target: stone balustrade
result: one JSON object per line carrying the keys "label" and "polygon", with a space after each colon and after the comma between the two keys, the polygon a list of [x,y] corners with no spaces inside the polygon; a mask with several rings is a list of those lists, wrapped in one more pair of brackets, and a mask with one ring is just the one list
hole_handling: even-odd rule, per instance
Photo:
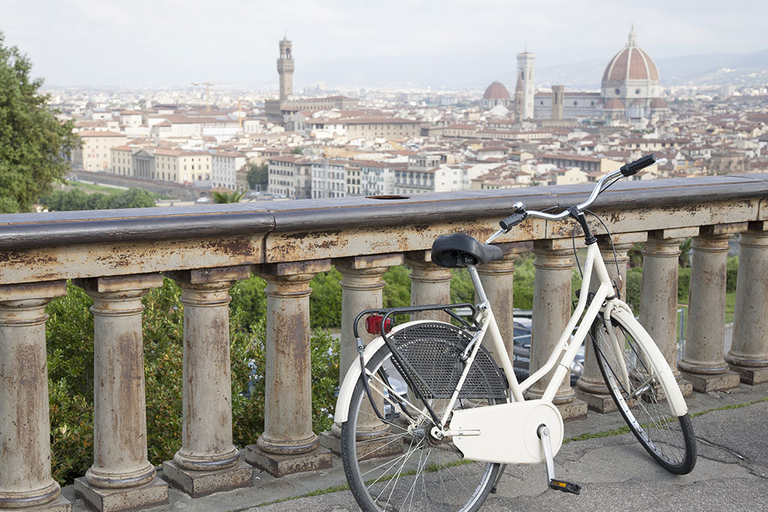
{"label": "stone balustrade", "polygon": [[[51,477],[48,390],[45,348],[45,304],[66,292],[67,279],[84,289],[94,300],[95,376],[93,465],[75,484],[75,492],[96,510],[110,512],[156,506],[168,500],[168,485],[176,486],[194,497],[253,484],[253,465],[278,476],[331,465],[334,431],[322,436],[312,430],[309,330],[309,279],[335,265],[342,275],[341,371],[345,371],[356,355],[349,323],[361,309],[381,306],[385,269],[405,262],[411,269],[414,303],[447,301],[450,273],[430,263],[429,250],[436,236],[461,231],[485,240],[518,199],[537,211],[584,201],[591,186],[566,186],[438,194],[405,198],[361,198],[197,206],[186,208],[0,215],[0,495],[0,510],[70,511],[71,507]],[[623,287],[628,251],[634,242],[645,242],[641,318],[675,369],[685,392],[718,390],[768,381],[768,205],[768,174],[620,183],[604,194],[593,208],[612,230],[614,247],[605,235],[598,238],[606,260],[619,262],[608,269]],[[478,270],[495,308],[506,345],[512,350],[512,279],[516,254],[534,251],[536,275],[534,297],[532,366],[539,366],[570,313],[572,249],[581,245],[570,223],[529,219],[499,241],[506,258]],[[160,284],[164,275],[180,284],[184,309],[183,435],[175,457],[163,464],[162,480],[147,459],[147,440],[141,322],[143,294]],[[247,447],[233,446],[228,339],[228,289],[255,271],[267,280],[266,395],[264,432]],[[565,417],[608,410],[611,404],[589,352],[585,370],[575,390],[566,380],[555,398]],[[676,360],[677,259],[681,240],[693,236],[693,262],[687,344],[681,361]],[[732,345],[727,354],[723,345],[726,252],[734,234],[742,234]],[[605,230],[594,221],[596,234]]]}

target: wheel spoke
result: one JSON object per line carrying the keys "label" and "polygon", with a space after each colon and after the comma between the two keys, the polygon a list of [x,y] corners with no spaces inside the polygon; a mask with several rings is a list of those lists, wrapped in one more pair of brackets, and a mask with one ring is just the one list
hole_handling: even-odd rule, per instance
{"label": "wheel spoke", "polygon": [[[425,386],[417,393],[404,383],[410,382],[400,373],[402,366],[389,362],[391,355],[387,346],[382,347],[367,364],[366,376],[370,377],[370,388],[377,407],[388,421],[382,423],[374,413],[360,379],[354,391],[348,421],[342,425],[342,455],[350,489],[364,512],[400,511],[427,512],[475,512],[482,504],[498,474],[499,464],[466,462],[450,439],[440,439],[432,434],[433,423],[427,405],[441,418],[445,414],[456,379],[461,376],[463,363],[460,358],[465,334],[458,327],[435,322],[419,322],[417,326],[438,329],[436,336],[421,331],[407,332],[403,337],[413,348],[407,367],[424,371],[410,381]],[[504,401],[506,396],[495,391],[483,397],[483,385],[505,390],[498,367],[482,346],[475,361],[485,361],[488,366],[473,372],[471,367],[464,387],[471,390],[459,396],[454,408],[470,409]],[[422,403],[416,396],[424,396],[428,403]]]}
{"label": "wheel spoke", "polygon": [[[619,319],[612,317],[610,324],[596,321],[592,339],[598,364],[611,394],[627,424],[640,442],[658,463],[673,473],[682,474],[690,472],[695,464],[695,440],[688,415],[676,418],[671,411],[661,383],[662,373],[655,368],[653,360],[635,334]],[[674,389],[675,382],[665,383],[668,389]],[[615,329],[615,333],[609,332],[608,329]],[[615,340],[622,340],[618,345]]]}

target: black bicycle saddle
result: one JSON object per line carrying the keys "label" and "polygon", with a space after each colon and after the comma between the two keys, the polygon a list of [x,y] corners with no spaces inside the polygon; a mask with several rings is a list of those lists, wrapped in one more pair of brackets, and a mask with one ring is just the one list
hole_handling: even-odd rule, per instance
{"label": "black bicycle saddle", "polygon": [[440,237],[435,240],[432,247],[431,256],[432,262],[440,266],[450,268],[456,268],[487,263],[493,261],[503,259],[503,252],[498,246],[483,244],[470,235],[459,233],[454,234],[446,235]]}

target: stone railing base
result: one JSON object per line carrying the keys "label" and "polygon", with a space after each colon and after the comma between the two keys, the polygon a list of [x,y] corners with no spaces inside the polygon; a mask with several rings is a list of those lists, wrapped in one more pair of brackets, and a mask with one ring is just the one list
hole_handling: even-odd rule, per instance
{"label": "stone railing base", "polygon": [[75,496],[83,499],[90,509],[100,512],[120,512],[162,505],[169,503],[168,484],[159,478],[155,477],[150,483],[137,487],[121,489],[110,489],[96,488],[88,484],[85,478],[76,478],[74,484]]}
{"label": "stone railing base", "polygon": [[28,512],[72,512],[72,504],[63,496],[59,495],[55,500],[41,505],[31,507],[19,508],[4,508],[0,507],[0,512],[17,512],[21,511]]}
{"label": "stone railing base", "polygon": [[569,420],[586,417],[588,410],[588,403],[577,398],[567,403],[556,404],[557,407],[564,421],[565,420]]}
{"label": "stone railing base", "polygon": [[732,371],[723,374],[711,375],[698,375],[683,371],[682,373],[684,380],[689,381],[692,385],[694,390],[701,393],[706,393],[714,391],[726,391],[738,387],[740,380],[739,373]]}
{"label": "stone railing base", "polygon": [[748,385],[756,385],[768,382],[768,368],[759,368],[731,365],[731,369],[739,373],[741,382]]}
{"label": "stone railing base", "polygon": [[193,498],[205,496],[218,492],[253,486],[253,467],[241,459],[236,466],[216,471],[194,471],[181,468],[172,461],[163,461],[163,479],[170,483],[173,487],[178,488]]}
{"label": "stone railing base", "polygon": [[273,476],[278,477],[301,472],[331,468],[332,456],[331,451],[323,447],[319,447],[309,452],[295,455],[279,455],[268,453],[262,450],[254,444],[246,447],[244,451],[244,456],[246,461],[254,466],[265,471]]}

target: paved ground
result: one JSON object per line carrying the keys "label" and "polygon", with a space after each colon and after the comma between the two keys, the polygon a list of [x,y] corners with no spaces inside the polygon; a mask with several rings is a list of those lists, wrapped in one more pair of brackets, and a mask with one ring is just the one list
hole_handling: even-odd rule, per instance
{"label": "paved ground", "polygon": [[[557,476],[582,485],[582,493],[578,496],[547,490],[544,466],[515,466],[507,469],[497,494],[490,497],[482,508],[482,512],[567,510],[576,512],[653,510],[658,511],[746,511],[765,510],[768,504],[768,437],[766,422],[768,415],[768,384],[754,387],[744,386],[729,393],[696,394],[689,402],[692,412],[709,411],[694,418],[693,422],[698,440],[699,456],[697,466],[691,474],[680,477],[672,476],[654,463],[631,434],[569,442],[563,446],[555,460]],[[169,506],[146,509],[152,512],[294,512],[352,512],[358,509],[349,491],[331,492],[311,497],[298,497],[317,490],[324,490],[344,483],[341,461],[334,458],[333,469],[275,479],[265,474],[256,474],[253,488],[193,500],[173,490]],[[623,424],[617,413],[603,415],[591,413],[588,419],[566,422],[566,438],[589,432],[595,433],[612,429]],[[73,512],[82,512],[86,510],[80,500],[74,502]],[[66,488],[63,494],[72,500],[72,488]],[[751,404],[736,408],[724,407]]]}

